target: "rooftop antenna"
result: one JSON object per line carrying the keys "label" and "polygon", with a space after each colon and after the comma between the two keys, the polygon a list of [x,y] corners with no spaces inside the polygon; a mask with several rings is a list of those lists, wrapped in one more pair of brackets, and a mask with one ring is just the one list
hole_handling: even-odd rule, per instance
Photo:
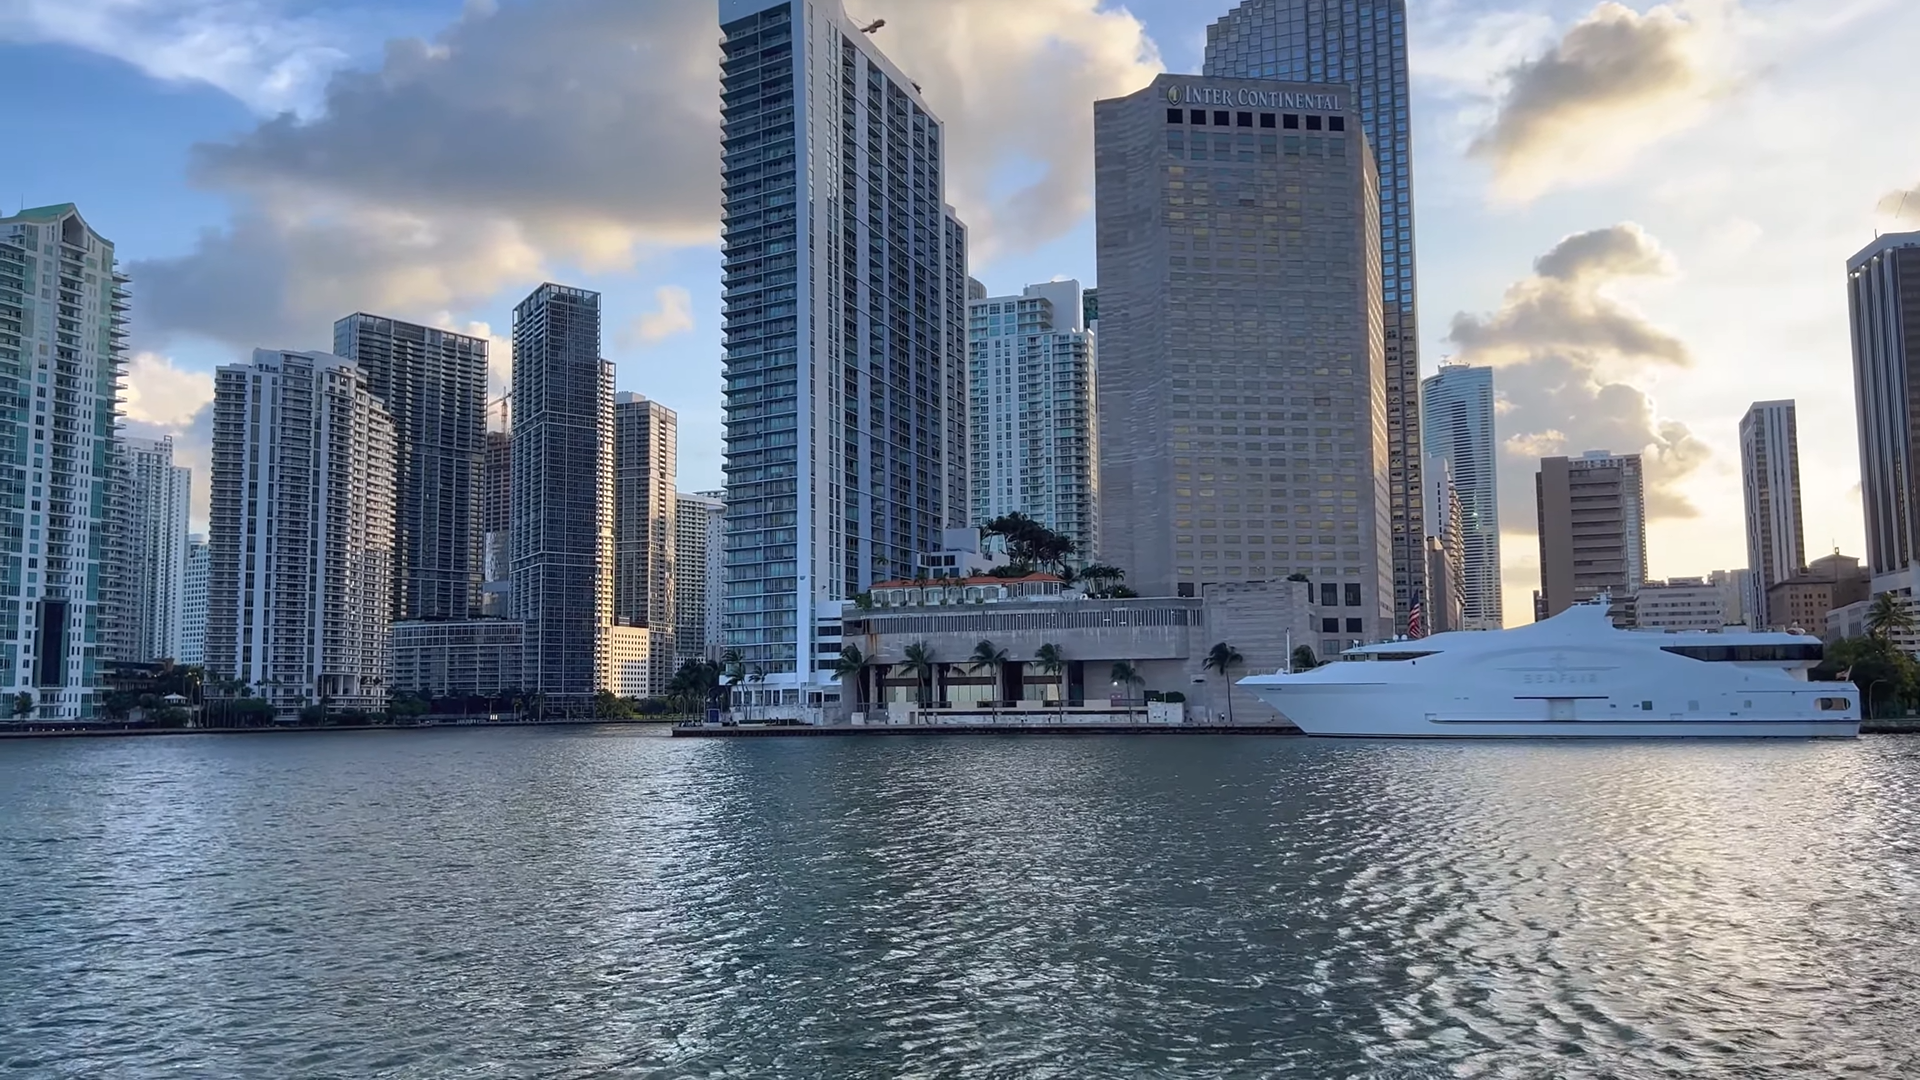
{"label": "rooftop antenna", "polygon": [[885,18],[875,20],[869,24],[860,28],[860,32],[864,34],[872,34],[886,25]]}

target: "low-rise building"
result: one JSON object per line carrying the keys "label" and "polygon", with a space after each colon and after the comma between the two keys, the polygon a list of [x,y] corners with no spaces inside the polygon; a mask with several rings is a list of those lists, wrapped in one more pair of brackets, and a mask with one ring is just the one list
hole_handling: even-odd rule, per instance
{"label": "low-rise building", "polygon": [[665,693],[665,687],[657,679],[652,663],[654,637],[648,627],[615,625],[609,628],[608,668],[600,681],[600,688],[610,690],[619,697],[642,698]]}
{"label": "low-rise building", "polygon": [[1871,573],[1858,559],[1836,553],[1814,561],[1799,573],[1771,585],[1767,590],[1766,611],[1774,629],[1797,627],[1814,630],[1825,629],[1829,612],[1870,598]]}
{"label": "low-rise building", "polygon": [[1732,622],[1726,610],[1726,593],[1722,586],[1698,577],[1685,577],[1644,583],[1636,592],[1631,607],[1634,627],[1650,630],[1693,631],[1718,630]]}
{"label": "low-rise building", "polygon": [[522,624],[498,618],[450,621],[409,620],[392,623],[392,688],[396,691],[431,697],[494,697],[521,684]]}

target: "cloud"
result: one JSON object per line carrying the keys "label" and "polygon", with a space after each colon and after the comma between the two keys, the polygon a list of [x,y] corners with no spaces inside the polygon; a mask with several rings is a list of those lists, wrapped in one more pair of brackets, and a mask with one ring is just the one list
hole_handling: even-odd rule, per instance
{"label": "cloud", "polygon": [[620,341],[623,346],[651,345],[674,335],[690,331],[695,327],[691,294],[686,288],[674,284],[655,288],[654,295],[656,310],[640,314],[620,333]]}
{"label": "cloud", "polygon": [[1534,519],[1533,475],[1539,458],[1601,449],[1643,454],[1649,520],[1698,516],[1698,511],[1681,491],[1682,483],[1710,457],[1710,450],[1686,425],[1660,415],[1652,398],[1636,382],[1649,374],[1691,366],[1693,358],[1684,344],[1608,293],[1609,287],[1624,279],[1672,274],[1673,262],[1656,240],[1635,224],[1627,223],[1566,237],[1534,262],[1534,274],[1510,287],[1499,309],[1489,315],[1456,314],[1448,337],[1461,348],[1459,362],[1496,366],[1497,422],[1501,438],[1501,514],[1513,525]]}
{"label": "cloud", "polygon": [[185,426],[213,398],[213,379],[210,373],[178,369],[169,358],[148,352],[135,353],[128,364],[125,385],[125,403],[122,415],[128,419],[164,427]]}
{"label": "cloud", "polygon": [[1470,153],[1493,162],[1498,193],[1523,202],[1555,187],[1612,176],[1629,166],[1638,153],[1659,140],[1698,123],[1725,85],[1711,43],[1724,29],[1735,0],[1704,0],[1688,6],[1659,4],[1643,14],[1610,0],[1597,6],[1542,55],[1511,68],[1491,126],[1471,142]]}

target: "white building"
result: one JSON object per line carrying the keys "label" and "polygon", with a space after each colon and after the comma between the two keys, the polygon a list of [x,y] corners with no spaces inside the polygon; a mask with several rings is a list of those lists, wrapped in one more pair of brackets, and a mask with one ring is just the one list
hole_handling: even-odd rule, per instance
{"label": "white building", "polygon": [[1466,629],[1497,630],[1504,626],[1503,612],[1493,379],[1492,368],[1449,363],[1421,383],[1421,429],[1425,455],[1445,457],[1451,471],[1452,482],[1461,504],[1464,580],[1461,591]]}
{"label": "white building", "polygon": [[206,661],[209,677],[239,679],[285,717],[321,699],[337,708],[384,708],[389,688],[389,642],[394,534],[394,426],[357,366],[332,354],[256,350],[252,363],[222,366],[215,375]]}
{"label": "white building", "polygon": [[1765,630],[1775,622],[1767,606],[1767,589],[1794,576],[1806,565],[1797,452],[1797,426],[1795,404],[1790,400],[1755,402],[1739,423],[1750,591],[1743,604],[1748,626]]}
{"label": "white building", "polygon": [[724,589],[723,573],[725,504],[719,493],[682,493],[677,493],[675,520],[676,550],[675,606],[676,610],[675,667],[689,659],[717,659],[721,654],[721,605]]}
{"label": "white building", "polygon": [[677,413],[637,393],[620,392],[614,396],[614,624],[649,628],[651,671],[643,696],[662,695],[674,672],[677,629],[677,452]]}
{"label": "white building", "polygon": [[522,630],[519,623],[498,619],[449,621],[405,621],[392,624],[392,688],[429,697],[493,697],[520,686]]}
{"label": "white building", "polygon": [[722,55],[722,163],[726,514],[726,645],[765,677],[749,693],[772,716],[816,719],[841,691],[833,670],[841,603],[930,547],[945,526],[965,524],[968,511],[965,357],[966,303],[965,229],[944,201],[947,133],[916,86],[834,0],[718,0]]}
{"label": "white building", "polygon": [[1717,630],[1728,624],[1723,591],[1720,586],[1697,576],[1645,582],[1638,587],[1633,604],[1635,624],[1639,629],[1687,631]]}
{"label": "white building", "polygon": [[193,534],[188,537],[183,576],[180,663],[184,665],[204,665],[205,658],[209,545],[205,534]]}
{"label": "white building", "polygon": [[172,439],[124,438],[122,459],[127,472],[128,565],[132,652],[126,659],[138,662],[180,658],[183,651],[183,626],[188,514],[192,471],[172,464]]}
{"label": "white building", "polygon": [[969,300],[968,415],[971,474],[971,520],[976,527],[1013,511],[1023,513],[1075,542],[1079,562],[1098,562],[1097,426],[1094,408],[1097,374],[1096,339],[1084,322],[1083,292],[1078,281],[1067,280],[1027,286],[1021,294]]}
{"label": "white building", "polygon": [[627,625],[615,625],[610,628],[606,665],[601,673],[596,689],[606,689],[623,698],[644,698],[664,691],[664,687],[656,689],[653,680],[653,638],[649,628]]}

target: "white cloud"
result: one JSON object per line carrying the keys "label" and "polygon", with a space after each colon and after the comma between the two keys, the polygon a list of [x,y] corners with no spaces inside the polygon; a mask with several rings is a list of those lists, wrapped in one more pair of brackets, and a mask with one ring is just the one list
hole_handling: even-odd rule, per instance
{"label": "white cloud", "polygon": [[652,345],[674,335],[691,331],[695,325],[691,294],[686,288],[675,285],[663,285],[654,290],[655,309],[637,316],[621,333],[620,340],[623,345]]}
{"label": "white cloud", "polygon": [[213,379],[210,373],[181,369],[174,366],[170,358],[149,352],[139,352],[134,355],[127,366],[124,415],[128,419],[168,428],[185,426],[213,398]]}

